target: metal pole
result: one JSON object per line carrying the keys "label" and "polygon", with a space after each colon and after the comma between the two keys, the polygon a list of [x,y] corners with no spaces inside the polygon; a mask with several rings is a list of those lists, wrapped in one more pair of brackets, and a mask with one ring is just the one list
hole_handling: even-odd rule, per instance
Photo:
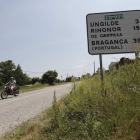
{"label": "metal pole", "polygon": [[102,95],[103,97],[104,95],[104,90],[103,77],[103,73],[102,60],[102,55],[100,53],[99,57],[100,61],[100,70],[101,82],[101,87],[102,91],[101,89]]}
{"label": "metal pole", "polygon": [[100,72],[101,80],[103,83],[103,73],[102,60],[102,55],[100,53],[99,57],[100,63]]}

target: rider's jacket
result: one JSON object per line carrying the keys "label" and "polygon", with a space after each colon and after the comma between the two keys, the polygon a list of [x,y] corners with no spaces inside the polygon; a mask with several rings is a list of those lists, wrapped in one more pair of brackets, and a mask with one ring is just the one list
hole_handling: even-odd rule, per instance
{"label": "rider's jacket", "polygon": [[11,81],[8,82],[10,88],[11,87],[15,87],[15,85],[14,81],[9,80]]}

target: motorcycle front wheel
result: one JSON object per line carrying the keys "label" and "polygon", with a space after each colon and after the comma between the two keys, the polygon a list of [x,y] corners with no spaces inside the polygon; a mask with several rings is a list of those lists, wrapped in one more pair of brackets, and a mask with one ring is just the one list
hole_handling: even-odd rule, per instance
{"label": "motorcycle front wheel", "polygon": [[3,91],[1,94],[1,98],[4,99],[8,98],[6,97],[8,96],[6,91]]}
{"label": "motorcycle front wheel", "polygon": [[18,96],[19,94],[19,90],[17,90],[19,89],[15,90],[14,96]]}

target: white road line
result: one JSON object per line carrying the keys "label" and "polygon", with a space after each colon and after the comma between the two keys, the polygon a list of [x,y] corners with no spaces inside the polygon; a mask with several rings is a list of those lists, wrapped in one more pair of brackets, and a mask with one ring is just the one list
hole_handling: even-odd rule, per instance
{"label": "white road line", "polygon": [[[44,93],[44,92],[46,91],[35,94],[23,97],[17,99],[13,99],[13,100],[2,103],[0,103],[0,105],[3,104],[11,102],[25,98],[33,96]],[[47,90],[46,92],[51,91],[55,91],[53,90],[57,91],[54,89],[50,90]],[[58,87],[57,89],[59,89]],[[61,87],[60,86],[60,88],[61,88]]]}

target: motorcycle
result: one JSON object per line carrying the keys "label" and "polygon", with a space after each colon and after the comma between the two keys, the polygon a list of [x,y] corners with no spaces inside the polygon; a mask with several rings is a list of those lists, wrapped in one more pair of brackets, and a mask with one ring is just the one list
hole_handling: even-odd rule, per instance
{"label": "motorcycle", "polygon": [[7,95],[11,95],[18,96],[19,94],[19,86],[17,86],[13,88],[13,92],[12,93],[11,87],[7,86],[5,86],[5,88],[1,93],[1,98],[4,99],[5,99],[9,96]]}

